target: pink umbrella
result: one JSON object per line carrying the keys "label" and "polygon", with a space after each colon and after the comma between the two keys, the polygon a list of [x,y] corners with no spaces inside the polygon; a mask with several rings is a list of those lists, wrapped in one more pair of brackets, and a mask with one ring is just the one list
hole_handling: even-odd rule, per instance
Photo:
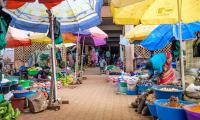
{"label": "pink umbrella", "polygon": [[[92,27],[92,28],[79,32],[80,38],[79,40],[80,44],[91,45],[97,46],[104,45],[106,44],[106,40],[108,37],[108,35],[103,31],[99,28],[97,27]],[[77,34],[79,33],[74,33]]]}

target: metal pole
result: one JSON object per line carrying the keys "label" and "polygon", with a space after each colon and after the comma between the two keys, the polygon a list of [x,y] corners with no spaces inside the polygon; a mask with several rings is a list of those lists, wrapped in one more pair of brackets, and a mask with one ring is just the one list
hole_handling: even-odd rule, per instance
{"label": "metal pole", "polygon": [[83,73],[83,58],[84,46],[85,36],[83,39],[82,51],[81,55],[82,53],[81,62],[81,77]]}
{"label": "metal pole", "polygon": [[181,10],[182,0],[177,0],[178,11],[178,15],[179,27],[179,33],[180,47],[180,53],[181,57],[180,55],[181,65],[181,73],[182,85],[184,91],[185,89],[185,80],[184,67],[184,63],[183,52],[183,48],[182,33],[182,25],[181,14]]}
{"label": "metal pole", "polygon": [[79,45],[79,39],[80,33],[79,35],[80,31],[79,29],[77,41],[76,53],[76,57],[75,70],[75,79],[77,82],[78,75],[79,71],[78,73],[79,69],[78,71],[79,68],[79,66],[78,63],[79,65],[78,59]]}
{"label": "metal pole", "polygon": [[50,100],[54,100],[55,101],[50,101],[49,105],[52,106],[52,102],[58,101],[57,100],[57,91],[56,76],[56,65],[55,52],[55,48],[54,33],[54,17],[49,9],[48,11],[47,9],[47,13],[49,14],[49,19],[51,31],[50,30],[51,34],[52,50],[51,48],[52,52],[51,51],[52,60],[52,66],[53,78],[51,80],[51,88],[50,90],[52,94],[51,95],[53,96],[50,96]]}

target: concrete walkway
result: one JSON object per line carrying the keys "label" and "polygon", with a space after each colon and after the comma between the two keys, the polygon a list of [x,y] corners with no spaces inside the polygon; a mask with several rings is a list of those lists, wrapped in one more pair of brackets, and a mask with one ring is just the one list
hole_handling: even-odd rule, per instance
{"label": "concrete walkway", "polygon": [[90,75],[85,75],[88,79],[83,81],[83,84],[74,89],[66,88],[59,90],[59,95],[62,99],[66,99],[70,101],[70,104],[61,106],[61,110],[57,111],[51,111],[47,110],[43,112],[35,114],[27,113],[29,114],[22,114],[19,118],[19,120],[151,120],[148,118],[146,118],[136,114],[133,109],[129,108],[129,104],[136,98],[134,96],[122,95],[117,95],[114,93],[114,89],[110,84],[106,82],[106,76],[104,75],[92,75],[93,73],[98,74],[99,74],[99,69],[96,69],[92,68],[94,69],[89,69],[85,72]]}

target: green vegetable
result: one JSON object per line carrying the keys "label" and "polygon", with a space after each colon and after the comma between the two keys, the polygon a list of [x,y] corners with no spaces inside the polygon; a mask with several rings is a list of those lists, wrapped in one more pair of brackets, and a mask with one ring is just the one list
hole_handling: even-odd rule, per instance
{"label": "green vegetable", "polygon": [[6,113],[2,119],[3,120],[11,120],[11,115],[8,113]]}
{"label": "green vegetable", "polygon": [[7,111],[7,107],[2,107],[0,111],[0,115],[2,115],[6,113]]}
{"label": "green vegetable", "polygon": [[14,119],[15,118],[16,119],[20,114],[20,113],[19,109],[15,109]]}
{"label": "green vegetable", "polygon": [[0,107],[5,107],[10,103],[8,101],[4,100],[0,105]]}

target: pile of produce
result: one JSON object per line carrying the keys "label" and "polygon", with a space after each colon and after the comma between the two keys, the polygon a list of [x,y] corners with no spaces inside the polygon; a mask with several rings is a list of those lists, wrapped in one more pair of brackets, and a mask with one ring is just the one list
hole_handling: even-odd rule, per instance
{"label": "pile of produce", "polygon": [[152,94],[147,95],[146,102],[151,103],[149,104],[154,104],[155,100],[156,102],[156,98],[155,94],[152,93]]}
{"label": "pile of produce", "polygon": [[58,82],[59,80],[62,84],[62,86],[66,86],[73,82],[74,78],[73,75],[68,75],[65,77],[58,78]]}
{"label": "pile of produce", "polygon": [[1,104],[0,102],[0,119],[3,120],[16,120],[19,115],[20,115],[20,111],[17,109],[14,110],[11,104],[12,103],[7,102],[9,101],[4,100],[4,102],[3,100]]}
{"label": "pile of produce", "polygon": [[[50,88],[51,83],[49,82],[34,82],[32,86],[34,87],[32,88]],[[59,81],[57,81],[57,87],[59,90],[62,86],[62,83]]]}
{"label": "pile of produce", "polygon": [[164,88],[166,87],[160,89],[158,90],[165,91],[170,91],[168,92],[173,91],[178,91],[178,89],[174,88]]}
{"label": "pile of produce", "polygon": [[152,81],[148,80],[140,80],[140,82],[139,80],[137,84],[139,85],[150,86],[154,84]]}
{"label": "pile of produce", "polygon": [[171,96],[169,100],[169,102],[165,103],[161,103],[162,106],[166,106],[178,108],[182,108],[183,106],[183,104],[179,103],[179,98],[177,97]]}
{"label": "pile of produce", "polygon": [[200,113],[200,104],[190,107],[184,108],[187,110],[193,112]]}

